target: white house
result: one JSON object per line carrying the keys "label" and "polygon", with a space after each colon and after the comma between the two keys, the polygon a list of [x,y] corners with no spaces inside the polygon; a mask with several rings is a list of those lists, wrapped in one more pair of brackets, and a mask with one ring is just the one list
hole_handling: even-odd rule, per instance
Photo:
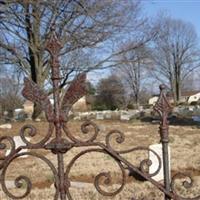
{"label": "white house", "polygon": [[78,100],[72,107],[72,110],[75,111],[81,112],[88,111],[87,102],[86,96],[84,96]]}
{"label": "white house", "polygon": [[[200,99],[200,91],[196,90],[197,91],[193,90],[195,91],[183,91],[181,92],[181,96],[179,102],[182,103],[186,103],[190,105],[190,104],[197,103]],[[168,98],[172,104],[174,102],[173,98],[173,94],[171,93],[170,93],[166,96],[168,96]]]}
{"label": "white house", "polygon": [[158,100],[159,97],[157,96],[153,96],[155,97],[151,97],[149,100],[149,105],[155,105]]}
{"label": "white house", "polygon": [[198,102],[200,98],[200,92],[197,93],[193,95],[189,96],[188,100],[188,104],[190,104]]}

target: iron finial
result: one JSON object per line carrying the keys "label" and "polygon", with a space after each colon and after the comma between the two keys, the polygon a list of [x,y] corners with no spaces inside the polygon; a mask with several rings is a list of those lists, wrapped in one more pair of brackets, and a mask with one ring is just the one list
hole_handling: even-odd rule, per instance
{"label": "iron finial", "polygon": [[166,86],[163,84],[162,83],[159,87],[160,89],[160,93],[159,98],[155,105],[153,109],[162,117],[164,115],[168,115],[172,110],[172,106],[171,106],[169,101],[166,95],[165,89],[166,91]]}
{"label": "iron finial", "polygon": [[53,56],[58,56],[61,49],[62,49],[63,45],[62,46],[61,42],[58,37],[55,30],[55,26],[53,25],[51,28],[51,33],[50,37],[47,42],[46,46],[46,50]]}
{"label": "iron finial", "polygon": [[161,91],[162,91],[166,89],[166,85],[164,84],[162,84],[159,86],[160,90]]}

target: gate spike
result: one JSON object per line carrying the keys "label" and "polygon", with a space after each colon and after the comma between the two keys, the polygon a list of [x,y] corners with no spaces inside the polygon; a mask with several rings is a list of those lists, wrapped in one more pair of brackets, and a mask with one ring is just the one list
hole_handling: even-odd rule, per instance
{"label": "gate spike", "polygon": [[169,101],[166,95],[165,90],[166,90],[166,86],[163,84],[159,86],[160,90],[160,93],[159,98],[155,105],[153,109],[159,114],[161,118],[165,115],[167,115],[168,117],[168,115],[172,110],[172,106],[171,106]]}
{"label": "gate spike", "polygon": [[46,49],[52,56],[58,56],[60,52],[63,47],[63,46],[57,35],[54,26],[53,28],[52,26],[51,31],[52,32],[49,39],[47,40]]}

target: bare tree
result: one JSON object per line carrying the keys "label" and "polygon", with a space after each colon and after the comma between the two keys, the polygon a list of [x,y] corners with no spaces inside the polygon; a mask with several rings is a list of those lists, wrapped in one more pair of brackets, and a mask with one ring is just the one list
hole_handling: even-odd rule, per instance
{"label": "bare tree", "polygon": [[[147,74],[146,66],[148,63],[148,57],[149,55],[148,48],[144,45],[140,47],[139,48],[128,51],[124,51],[119,57],[118,66],[117,70],[113,70],[118,72],[117,73],[123,81],[130,96],[130,100],[129,101],[133,102],[137,105],[139,105],[140,101],[140,93],[143,87],[144,79],[148,79]],[[130,49],[131,43],[130,43],[124,47],[122,47],[122,49],[126,48]]]}
{"label": "bare tree", "polygon": [[18,108],[22,107],[23,101],[22,97],[20,94],[20,87],[21,89],[19,82],[15,79],[12,78],[8,76],[0,76],[0,99],[1,115],[4,111],[8,111],[10,115],[13,115],[15,109]]}
{"label": "bare tree", "polygon": [[184,81],[190,74],[200,66],[200,52],[198,48],[198,44],[197,35],[194,28],[192,24],[179,20],[173,19],[168,17],[164,17],[159,21],[161,28],[158,36],[155,41],[155,44],[153,49],[152,60],[154,61],[153,74],[156,78],[163,82],[167,80],[171,89],[173,93],[175,102],[178,103],[180,99],[182,86]]}
{"label": "bare tree", "polygon": [[[98,0],[90,0],[86,1],[82,0],[47,0],[7,0],[1,2],[0,23],[1,32],[0,41],[0,62],[9,65],[15,65],[41,87],[44,88],[49,79],[49,71],[50,69],[48,61],[49,57],[45,51],[45,44],[51,32],[51,27],[55,26],[59,37],[64,47],[61,53],[63,82],[60,85],[61,89],[68,83],[70,75],[76,76],[81,71],[87,71],[103,67],[104,68],[110,66],[113,62],[111,58],[121,53],[114,51],[117,43],[122,36],[128,40],[131,37],[140,36],[137,43],[134,48],[139,46],[149,40],[146,36],[147,32],[142,30],[146,22],[140,15],[141,4],[139,0],[132,1]],[[153,34],[148,32],[148,37]],[[101,53],[101,57],[97,55]],[[76,61],[78,57],[79,62]]]}

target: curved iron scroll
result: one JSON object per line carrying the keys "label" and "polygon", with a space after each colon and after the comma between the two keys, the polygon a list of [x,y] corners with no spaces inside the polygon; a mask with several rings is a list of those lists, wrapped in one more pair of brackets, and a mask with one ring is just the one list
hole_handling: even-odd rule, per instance
{"label": "curved iron scroll", "polygon": [[[85,82],[86,78],[86,74],[80,74],[72,83],[70,87],[66,90],[63,98],[61,99],[59,84],[60,86],[59,64],[58,55],[63,46],[59,41],[54,31],[47,44],[47,50],[51,56],[52,76],[53,88],[54,106],[53,108],[45,92],[29,79],[25,78],[25,86],[22,93],[24,97],[35,103],[39,104],[45,113],[49,126],[47,134],[39,142],[35,143],[29,142],[26,138],[27,135],[32,138],[39,134],[33,125],[26,125],[21,128],[20,133],[20,137],[26,145],[16,148],[13,138],[8,136],[4,136],[0,138],[0,149],[4,150],[9,148],[11,151],[0,164],[0,181],[3,191],[12,199],[24,199],[31,193],[32,183],[28,177],[21,175],[16,178],[15,183],[16,188],[22,188],[24,182],[26,186],[26,191],[20,196],[11,193],[7,188],[5,179],[7,170],[10,164],[17,158],[26,155],[35,157],[46,163],[53,173],[56,191],[54,199],[69,200],[74,200],[70,191],[70,181],[69,174],[75,163],[79,158],[87,154],[94,152],[105,154],[111,157],[118,167],[121,172],[121,185],[114,191],[105,191],[100,183],[104,180],[103,184],[107,185],[112,181],[112,177],[107,170],[96,175],[94,179],[94,186],[99,193],[105,196],[114,196],[120,193],[123,189],[126,183],[127,174],[133,172],[141,177],[145,180],[149,181],[165,194],[165,199],[172,199],[176,200],[187,199],[179,195],[175,188],[177,178],[183,178],[183,174],[178,174],[173,177],[171,183],[170,182],[167,154],[168,136],[168,122],[167,120],[171,107],[168,101],[164,89],[164,85],[160,86],[160,96],[158,101],[154,108],[156,112],[160,115],[161,120],[160,127],[160,134],[163,147],[163,162],[157,153],[147,147],[136,147],[121,151],[115,149],[112,144],[113,138],[118,145],[122,144],[125,140],[125,136],[120,130],[112,130],[106,135],[105,142],[98,142],[99,129],[97,125],[91,121],[87,121],[82,124],[81,129],[82,133],[90,136],[89,139],[83,140],[76,137],[71,132],[67,125],[68,120],[67,115],[72,105],[85,94],[86,90]],[[154,172],[150,174],[147,169],[153,162],[148,159],[143,159],[138,167],[124,158],[124,154],[132,153],[137,151],[151,151],[156,157],[159,163],[158,167]],[[66,167],[63,155],[70,150],[77,147],[89,147],[81,152],[74,157]],[[34,152],[35,149],[44,149],[51,152],[57,156],[58,165],[56,168],[51,161],[44,156]],[[164,165],[165,178],[164,185],[155,181],[152,177],[156,175],[161,170],[161,165]],[[192,186],[192,179],[190,178],[183,181],[183,187],[188,188]],[[20,153],[24,148],[32,151],[25,153]],[[200,199],[200,196],[190,199],[195,200]]]}

